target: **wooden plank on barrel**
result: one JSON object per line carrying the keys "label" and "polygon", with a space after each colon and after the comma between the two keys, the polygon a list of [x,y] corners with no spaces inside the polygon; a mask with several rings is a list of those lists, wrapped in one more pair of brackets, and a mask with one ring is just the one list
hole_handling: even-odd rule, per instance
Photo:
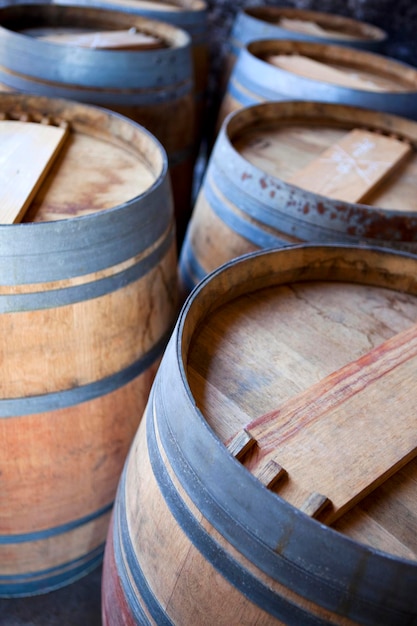
{"label": "wooden plank on barrel", "polygon": [[279,26],[290,31],[321,38],[321,37],[325,38],[352,39],[356,38],[344,32],[331,29],[324,28],[314,21],[310,21],[293,18],[283,17],[279,19]]}
{"label": "wooden plank on barrel", "polygon": [[83,33],[55,33],[41,36],[37,38],[48,42],[97,49],[149,50],[164,47],[162,40],[157,37],[138,31],[134,28],[126,30],[102,31]]}
{"label": "wooden plank on barrel", "polygon": [[17,223],[22,219],[65,141],[69,132],[67,128],[35,123],[15,121],[0,121],[0,223],[5,224]]}
{"label": "wooden plank on barrel", "polygon": [[386,91],[387,87],[376,83],[372,80],[360,76],[353,68],[339,69],[327,63],[299,54],[279,54],[266,56],[267,62],[287,71],[308,79],[326,82],[340,86],[359,90],[381,92]]}
{"label": "wooden plank on barrel", "polygon": [[[270,461],[275,462],[281,477],[286,470],[285,480],[278,483],[280,495],[296,506],[308,511],[315,507],[317,515],[328,504],[320,519],[330,524],[417,455],[417,431],[415,427],[415,408],[417,401],[417,391],[414,383],[417,373],[417,325],[413,325],[325,378],[303,392],[283,403],[278,409],[256,419],[245,427],[246,434],[256,441],[242,461],[257,476]],[[273,476],[268,473],[268,483],[273,483]]]}
{"label": "wooden plank on barrel", "polygon": [[396,138],[360,129],[354,129],[342,137],[338,142],[327,149],[319,156],[290,178],[288,182],[309,191],[332,198],[348,202],[363,202],[368,194],[376,188],[412,151],[411,145]]}

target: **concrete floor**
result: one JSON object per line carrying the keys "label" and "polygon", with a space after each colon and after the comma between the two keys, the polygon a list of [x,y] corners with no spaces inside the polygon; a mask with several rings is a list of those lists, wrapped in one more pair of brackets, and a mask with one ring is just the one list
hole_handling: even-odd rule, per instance
{"label": "concrete floor", "polygon": [[69,585],[48,594],[16,599],[0,599],[0,626],[101,626],[101,579],[102,569],[100,567],[83,578]]}

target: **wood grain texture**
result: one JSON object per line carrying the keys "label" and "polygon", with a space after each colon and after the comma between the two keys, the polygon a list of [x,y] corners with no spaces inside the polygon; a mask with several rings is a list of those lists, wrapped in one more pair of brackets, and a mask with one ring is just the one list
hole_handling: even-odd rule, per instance
{"label": "wood grain texture", "polygon": [[354,129],[326,150],[315,160],[286,181],[305,189],[328,197],[355,203],[364,202],[366,198],[404,160],[413,153],[410,145],[391,137],[358,129]]}
{"label": "wood grain texture", "polygon": [[[411,359],[409,372],[402,377],[400,367],[396,384],[394,374],[379,379],[376,369],[375,387],[363,404],[344,414],[338,401],[330,401],[329,412],[333,415],[335,430],[323,430],[320,434],[291,428],[284,407],[296,406],[299,398],[300,417],[307,420],[314,415],[313,408],[317,407],[317,415],[326,413],[326,406],[317,395],[317,404],[312,403],[309,394],[322,388],[323,380],[335,382],[335,372],[349,370],[348,362],[357,360],[358,370],[353,376],[361,387],[364,382],[360,365],[372,362],[371,354],[378,354],[381,345],[395,345],[398,332],[406,343],[398,342],[398,357],[407,359],[408,339],[415,333],[412,321],[417,316],[417,302],[415,297],[382,289],[344,283],[296,283],[243,296],[222,308],[210,317],[193,342],[188,361],[189,382],[198,405],[217,434],[226,442],[258,415],[272,411],[277,418],[274,427],[301,437],[300,446],[290,461],[285,454],[286,438],[278,443],[273,435],[268,448],[268,432],[263,424],[248,432],[269,450],[264,462],[272,459],[286,470],[287,475],[277,481],[274,491],[301,507],[309,493],[318,492],[337,502],[339,487],[332,494],[324,484],[339,480],[346,489],[354,471],[354,492],[364,477],[366,462],[377,467],[388,459],[390,443],[394,459],[402,444],[415,448],[410,380],[414,379]],[[394,523],[386,533],[385,550],[398,549],[397,554],[411,553],[417,526],[417,517],[408,506],[409,532]],[[308,487],[299,489],[291,478],[298,472],[308,481]],[[372,545],[372,531],[364,530],[359,540]],[[379,498],[379,489],[388,489],[396,474],[368,498]],[[340,381],[340,389],[349,395],[353,390],[346,378],[346,386]],[[389,495],[385,505],[393,512],[397,506]],[[346,416],[346,434],[336,426]],[[283,422],[279,421],[276,405],[283,406]],[[353,515],[361,516],[361,503],[353,508]],[[248,452],[248,467],[258,468]],[[360,532],[358,525],[351,525],[357,539]],[[382,539],[379,535],[376,543],[380,548]],[[341,524],[349,534],[349,524]],[[355,444],[358,455],[355,461]]]}
{"label": "wood grain texture", "polygon": [[301,55],[296,54],[290,55],[270,55],[266,60],[273,65],[290,72],[309,79],[327,82],[333,84],[354,89],[374,91],[378,92],[385,91],[386,88],[371,79],[365,80],[358,72],[356,68],[342,70],[338,68],[319,60]]}
{"label": "wood grain texture", "polygon": [[[128,141],[118,139],[116,134],[126,132],[121,128],[117,129],[117,122],[113,134],[100,127],[100,117],[83,120],[81,113],[78,120],[68,132],[66,138],[35,195],[31,197],[22,220],[26,222],[36,222],[53,221],[94,214],[120,205],[140,195],[152,186],[157,172],[163,164],[148,146],[148,155],[141,155],[141,143],[146,150],[146,146],[142,139],[137,148]],[[0,124],[34,127],[41,133],[56,130],[61,133],[60,124],[65,121],[61,110],[50,116],[51,125],[45,126],[42,122],[44,116],[34,109],[28,116],[33,122],[22,122],[18,120],[22,114],[12,109],[2,112],[10,117],[10,121],[4,121]],[[36,172],[36,159],[30,166]]]}
{"label": "wood grain texture", "polygon": [[[341,30],[336,30],[331,28],[331,21],[329,27],[325,27],[314,21],[308,21],[304,19],[300,19],[288,17],[281,17],[278,22],[279,26],[287,30],[294,32],[317,37],[318,38],[332,38],[343,40],[353,40],[360,36],[359,34],[355,36]],[[302,13],[299,14],[302,18]]]}
{"label": "wood grain texture", "polygon": [[[295,124],[288,126],[280,125],[242,134],[235,142],[236,149],[245,159],[265,172],[285,181],[289,181],[296,178],[298,172],[320,156],[324,151],[329,150],[342,139],[348,129],[338,128],[330,124],[317,126],[310,124]],[[417,159],[414,148],[410,158],[401,163],[399,169],[395,172],[369,195],[366,199],[366,205],[375,208],[379,207],[399,212],[404,211],[414,212],[414,206],[412,200],[415,187],[415,181],[414,176],[417,170]]]}
{"label": "wood grain texture", "polygon": [[0,121],[0,181],[1,185],[0,200],[0,224],[10,224],[20,222],[43,182],[54,160],[58,154],[69,134],[69,130],[65,128],[15,121]]}
{"label": "wood grain texture", "polygon": [[[331,523],[417,455],[417,439],[414,435],[414,422],[412,390],[416,364],[416,327],[412,326],[365,354],[360,359],[345,366],[282,405],[276,410],[248,424],[244,430],[256,440],[256,448],[251,448],[247,465],[252,471],[271,460],[282,464],[289,476],[285,493],[288,500],[301,507],[308,493],[321,492],[331,500],[332,510],[320,517],[323,522]],[[303,483],[303,477],[308,477],[307,481]],[[372,405],[372,413],[367,409]]]}
{"label": "wood grain texture", "polygon": [[129,607],[124,589],[119,577],[114,551],[113,528],[114,522],[112,518],[109,527],[104,557],[103,570],[107,573],[102,578],[102,591],[101,595],[102,619],[103,624],[115,626],[134,626],[137,622],[130,607]]}
{"label": "wood grain texture", "polygon": [[154,345],[163,336],[170,324],[176,308],[175,285],[172,275],[172,266],[175,262],[175,249],[173,245],[158,267],[151,268],[146,275],[124,287],[95,298],[88,299],[65,306],[49,307],[45,309],[22,311],[16,318],[16,313],[5,313],[0,316],[0,332],[5,337],[0,352],[4,364],[2,390],[2,398],[11,398],[51,393],[70,389],[75,385],[87,385],[112,375],[134,363]]}
{"label": "wood grain texture", "polygon": [[158,49],[164,47],[164,43],[156,37],[144,33],[138,32],[134,28],[130,30],[101,31],[76,34],[68,33],[59,33],[40,36],[39,39],[52,43],[99,49],[140,50],[149,50]]}

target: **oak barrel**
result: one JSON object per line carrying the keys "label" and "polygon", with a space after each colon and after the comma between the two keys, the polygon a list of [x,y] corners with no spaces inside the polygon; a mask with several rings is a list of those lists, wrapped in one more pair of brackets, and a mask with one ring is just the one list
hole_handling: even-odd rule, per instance
{"label": "oak barrel", "polygon": [[[238,110],[226,118],[211,155],[189,224],[180,257],[181,280],[187,292],[209,272],[234,257],[263,248],[281,246],[304,241],[327,243],[342,241],[349,243],[365,243],[417,252],[417,218],[414,201],[415,193],[417,124],[413,120],[352,106],[304,101],[271,101]],[[379,180],[360,200],[348,194],[367,181],[375,164],[387,165],[391,153],[371,148],[382,143],[388,143],[388,148],[404,150],[406,155]],[[357,153],[347,154],[343,142],[358,133],[363,137],[357,143]],[[317,164],[308,186],[300,174]],[[333,169],[323,168],[329,150],[328,163]],[[350,177],[356,173],[357,179]]]}
{"label": "oak barrel", "polygon": [[[39,133],[40,141],[34,145],[24,144],[12,171],[12,183],[2,179],[0,210],[1,219],[6,205],[17,201],[17,192],[39,160],[46,130],[65,126],[69,134],[19,223],[0,224],[0,321],[2,374],[0,406],[0,597],[14,597],[41,593],[69,583],[100,564],[114,497],[124,460],[143,411],[157,367],[177,314],[176,242],[172,200],[166,154],[160,143],[145,128],[111,111],[64,100],[17,94],[0,94],[2,175],[28,126]],[[11,153],[3,153],[6,139]]]}
{"label": "oak barrel", "polygon": [[[123,114],[144,126],[160,140],[168,155],[178,230],[182,233],[189,218],[195,146],[195,110],[191,39],[188,33],[170,24],[123,12],[82,6],[36,3],[2,7],[0,11],[0,82],[5,90],[69,99],[105,107]],[[133,31],[151,39],[152,45],[131,49],[127,47],[111,48],[85,47],[79,43],[82,35],[98,33],[111,36],[112,32],[128,32]]]}
{"label": "oak barrel", "polygon": [[[204,114],[208,74],[208,42],[207,3],[202,0],[168,0],[164,1],[154,0],[71,0],[66,4],[77,5],[82,5],[104,9],[116,10],[139,15],[152,19],[166,22],[189,33],[191,39],[195,89],[197,148],[203,130]],[[60,0],[61,5],[66,3]]]}
{"label": "oak barrel", "polygon": [[387,39],[387,33],[378,27],[362,21],[331,13],[293,8],[261,5],[256,7],[244,7],[237,14],[233,23],[229,41],[229,68],[232,68],[242,48],[251,41],[261,39],[288,39],[320,42],[324,44],[338,44],[365,50],[383,52]]}
{"label": "oak barrel", "polygon": [[[254,253],[228,263],[205,278],[190,295],[181,312],[156,377],[145,414],[129,454],[119,487],[105,555],[102,594],[104,624],[253,625],[364,624],[378,626],[416,623],[417,537],[417,444],[413,394],[416,364],[417,258],[409,254],[368,247],[302,244]],[[323,493],[331,513],[337,510],[340,518],[329,526],[313,503]],[[261,418],[274,412],[273,429],[263,428]],[[253,466],[254,458],[267,450],[268,464]],[[309,497],[300,504],[296,487]],[[346,483],[354,497],[347,501]],[[245,458],[253,452],[251,466]]]}
{"label": "oak barrel", "polygon": [[243,48],[231,74],[219,113],[218,127],[231,111],[267,100],[310,100],[353,105],[417,119],[417,68],[375,53],[352,49],[337,45],[326,45],[317,43],[272,39],[254,41]]}

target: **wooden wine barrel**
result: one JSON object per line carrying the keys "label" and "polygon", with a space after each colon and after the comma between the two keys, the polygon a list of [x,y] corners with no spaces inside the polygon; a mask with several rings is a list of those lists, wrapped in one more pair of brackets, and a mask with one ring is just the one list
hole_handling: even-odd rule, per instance
{"label": "wooden wine barrel", "polygon": [[300,40],[339,45],[379,52],[383,52],[387,39],[387,32],[369,23],[335,14],[287,7],[260,6],[242,8],[237,14],[233,24],[229,40],[229,59],[228,66],[230,72],[242,48],[252,41],[260,39],[287,39]]}
{"label": "wooden wine barrel", "polygon": [[82,5],[104,9],[116,10],[143,16],[150,19],[154,19],[166,22],[189,33],[191,37],[194,77],[196,109],[196,118],[197,148],[203,130],[208,71],[208,37],[207,6],[204,0],[168,0],[164,1],[152,0],[72,0],[67,2],[60,0],[58,4]]}
{"label": "wooden wine barrel", "polygon": [[129,119],[99,107],[21,94],[0,94],[0,157],[2,163],[0,197],[0,332],[1,336],[0,461],[0,597],[14,597],[41,593],[69,583],[100,564],[113,501],[125,458],[139,423],[159,361],[177,316],[177,289],[175,228],[166,154],[159,142],[146,130]]}
{"label": "wooden wine barrel", "polygon": [[254,41],[243,48],[231,74],[219,113],[218,128],[230,112],[246,106],[269,100],[310,100],[348,104],[417,119],[417,68],[374,53],[351,49],[344,47],[276,39]]}
{"label": "wooden wine barrel", "polygon": [[414,382],[417,365],[417,258],[413,255],[368,247],[303,245],[254,253],[227,264],[202,281],[184,305],[156,377],[145,414],[129,454],[119,488],[105,554],[102,595],[104,624],[114,626],[129,624],[227,625],[319,624],[384,626],[415,623],[417,616],[417,497],[417,442],[414,411]]}
{"label": "wooden wine barrel", "polygon": [[86,7],[39,3],[3,7],[0,12],[0,82],[5,90],[69,99],[105,107],[129,117],[144,126],[161,141],[168,155],[178,232],[182,233],[189,218],[195,146],[195,113],[191,41],[189,34],[169,24],[122,12]]}
{"label": "wooden wine barrel", "polygon": [[228,260],[255,250],[301,242],[330,242],[363,243],[417,252],[417,217],[414,199],[416,191],[417,159],[416,151],[417,125],[415,121],[400,117],[351,106],[303,101],[266,102],[241,109],[226,119],[214,147],[190,221],[180,256],[181,279],[185,291],[189,291],[204,276]]}

